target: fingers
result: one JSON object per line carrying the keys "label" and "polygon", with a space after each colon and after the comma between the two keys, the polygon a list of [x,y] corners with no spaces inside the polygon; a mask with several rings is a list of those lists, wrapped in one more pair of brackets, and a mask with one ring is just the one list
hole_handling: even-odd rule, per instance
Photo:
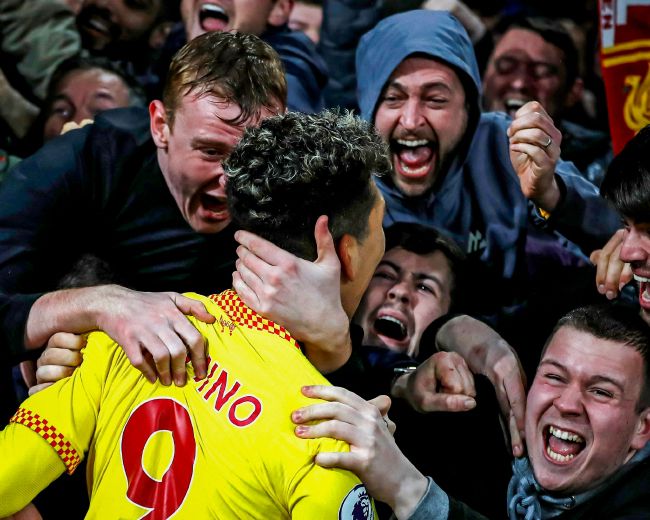
{"label": "fingers", "polygon": [[368,403],[378,408],[382,416],[386,416],[389,411],[390,407],[392,403],[390,397],[384,395],[380,395],[368,401]]}
{"label": "fingers", "polygon": [[[123,343],[122,347],[129,360],[134,367],[141,371],[147,380],[151,383],[155,383],[159,374],[152,354],[147,350],[142,347],[141,343],[137,342],[133,344]],[[167,385],[171,384],[171,379],[169,376],[169,370],[167,370],[167,379],[165,380],[161,377],[161,382]]]}
{"label": "fingers", "polygon": [[464,412],[473,409],[476,405],[476,401],[472,396],[460,394],[436,393],[437,394],[429,393],[421,400],[421,409],[425,412]]}
{"label": "fingers", "polygon": [[39,385],[45,383],[51,384],[72,375],[75,369],[76,368],[68,366],[46,365],[44,366],[40,366],[36,371],[36,381]]}
{"label": "fingers", "polygon": [[35,385],[29,388],[28,393],[31,396],[52,385],[54,383],[50,382],[47,382],[49,383],[43,383]]}
{"label": "fingers", "polygon": [[342,468],[354,472],[362,464],[360,456],[352,452],[319,452],[314,459],[315,463],[324,468]]}
{"label": "fingers", "polygon": [[525,427],[525,408],[526,400],[525,389],[523,383],[519,377],[514,374],[504,380],[504,387],[509,407],[509,427],[513,451],[513,455],[518,457],[523,455],[524,446],[523,442]]}
{"label": "fingers", "polygon": [[[508,130],[508,135],[511,139],[516,136],[515,142],[519,141],[528,142],[542,148],[549,148],[553,147],[559,150],[562,139],[562,134],[555,126],[553,121],[539,102],[533,101],[526,104],[517,111],[513,120]],[[549,137],[551,138],[552,144],[546,147]],[[531,129],[534,132],[526,132]]]}
{"label": "fingers", "polygon": [[188,319],[178,321],[174,325],[174,329],[182,341],[179,345],[174,341],[175,350],[172,354],[172,370],[174,377],[175,384],[182,387],[185,383],[186,375],[186,355],[189,354],[190,360],[194,369],[195,376],[199,379],[204,379],[207,374],[206,342],[203,336]]}
{"label": "fingers", "polygon": [[63,332],[59,332],[50,337],[47,344],[47,348],[54,347],[76,351],[81,350],[86,344],[86,335],[81,335]]}
{"label": "fingers", "polygon": [[329,230],[328,223],[328,216],[323,215],[318,218],[315,227],[315,238],[317,250],[317,258],[316,262],[321,264],[325,263],[340,267],[340,263],[337,255],[333,238]]}
{"label": "fingers", "polygon": [[590,259],[596,266],[596,283],[599,294],[605,294],[608,299],[612,299],[617,296],[622,287],[632,279],[632,272],[629,265],[621,261],[620,256],[620,252],[625,233],[625,229],[620,229],[614,234],[603,248],[592,253]]}
{"label": "fingers", "polygon": [[206,323],[212,323],[215,321],[215,317],[208,312],[204,304],[197,300],[175,293],[166,293],[169,294],[172,300],[179,310],[185,315],[190,315]]}
{"label": "fingers", "polygon": [[247,231],[240,230],[235,233],[235,240],[262,261],[273,266],[281,264],[284,258],[290,254],[269,241]]}
{"label": "fingers", "polygon": [[524,437],[523,430],[519,428],[516,417],[511,413],[508,421],[511,443],[513,455],[516,457],[520,457],[524,455],[524,443],[523,441]]}
{"label": "fingers", "polygon": [[56,333],[48,340],[47,347],[38,360],[37,364],[39,367],[45,365],[56,365],[72,367],[79,366],[82,360],[81,350],[86,344],[86,337],[82,335],[78,335],[69,333]]}
{"label": "fingers", "polygon": [[443,391],[447,393],[464,394],[472,397],[476,395],[473,376],[462,357],[458,354],[454,352],[440,352],[433,356],[436,360],[436,373],[439,384]]}

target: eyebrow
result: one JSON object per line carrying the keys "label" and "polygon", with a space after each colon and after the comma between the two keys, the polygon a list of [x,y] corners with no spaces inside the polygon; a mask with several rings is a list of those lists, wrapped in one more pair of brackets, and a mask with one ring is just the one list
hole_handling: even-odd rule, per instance
{"label": "eyebrow", "polygon": [[[611,384],[617,388],[623,396],[625,392],[624,383],[608,376],[602,375],[594,375],[588,379],[588,383],[592,384],[595,383],[607,383]],[[551,359],[547,359],[540,362],[539,367],[541,367],[546,364],[554,366],[566,372],[567,372],[567,368],[559,362],[555,360]]]}
{"label": "eyebrow", "polygon": [[[420,91],[426,91],[434,89],[441,89],[451,93],[451,87],[445,83],[441,81],[435,81],[433,82],[426,83],[419,86]],[[406,88],[396,79],[389,82],[385,90],[392,88],[396,88],[405,92]]]}
{"label": "eyebrow", "polygon": [[[439,287],[440,291],[444,291],[444,286],[440,278],[435,275],[427,273],[419,272],[413,272],[414,277],[418,280],[428,280],[433,282]],[[400,273],[404,271],[403,269],[396,264],[390,261],[386,260],[381,260],[378,267],[383,265],[387,265],[397,272]]]}

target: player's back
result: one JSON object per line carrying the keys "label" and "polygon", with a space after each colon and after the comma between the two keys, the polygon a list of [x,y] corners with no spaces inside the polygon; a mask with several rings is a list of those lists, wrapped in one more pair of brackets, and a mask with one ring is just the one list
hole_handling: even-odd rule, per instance
{"label": "player's back", "polygon": [[[347,451],[347,445],[330,439],[308,440],[296,438],[290,418],[291,411],[310,403],[299,391],[304,384],[327,384],[325,380],[306,359],[291,336],[282,328],[256,314],[244,305],[232,290],[207,299],[199,296],[217,320],[212,326],[191,319],[207,341],[209,354],[208,377],[201,381],[192,379],[182,388],[149,383],[131,365],[121,349],[102,334],[91,334],[82,367],[69,381],[59,400],[68,400],[80,410],[72,412],[69,425],[63,417],[59,429],[67,434],[76,450],[89,446],[89,484],[91,492],[90,518],[256,518],[372,518],[374,513],[371,502],[357,478],[347,471],[322,469],[312,463],[317,451]],[[85,417],[95,416],[95,431],[79,423]],[[80,399],[67,397],[68,392],[86,395]]]}

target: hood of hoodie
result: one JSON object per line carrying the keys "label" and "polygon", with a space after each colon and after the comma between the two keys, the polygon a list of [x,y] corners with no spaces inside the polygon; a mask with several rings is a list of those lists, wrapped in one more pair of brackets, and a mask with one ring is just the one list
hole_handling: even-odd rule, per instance
{"label": "hood of hoodie", "polygon": [[465,93],[468,104],[468,127],[452,168],[462,162],[467,152],[480,117],[480,94],[481,90],[480,75],[473,47],[465,29],[454,16],[445,11],[413,10],[391,16],[383,20],[362,37],[356,53],[357,94],[362,117],[369,121],[373,121],[380,96],[388,79],[401,62],[413,55],[430,57],[451,67],[457,74],[465,89]]}

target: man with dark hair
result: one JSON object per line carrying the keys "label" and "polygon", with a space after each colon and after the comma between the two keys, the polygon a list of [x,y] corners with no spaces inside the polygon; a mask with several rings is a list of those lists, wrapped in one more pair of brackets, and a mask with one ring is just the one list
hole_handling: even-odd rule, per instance
{"label": "man with dark hair", "polygon": [[[507,506],[509,519],[607,520],[645,518],[650,507],[650,364],[648,358],[650,346],[650,330],[634,311],[625,306],[583,307],[571,312],[559,321],[547,344],[528,395],[526,415],[526,434],[528,458],[517,459],[513,465],[514,473],[509,486]],[[318,405],[296,411],[292,419],[301,426],[295,432],[304,439],[325,436],[345,440],[353,446],[349,454],[320,453],[315,462],[326,467],[338,467],[355,471],[376,499],[385,501],[392,506],[398,519],[431,520],[485,519],[449,496],[431,480],[423,476],[399,451],[390,437],[376,408],[343,389],[332,387],[305,388],[305,395],[337,402],[340,406]],[[322,419],[336,419],[311,426],[304,423]],[[386,467],[392,468],[388,474],[381,469]]]}
{"label": "man with dark hair", "polygon": [[[247,308],[232,289],[207,297],[188,295],[202,302],[213,317],[213,325],[189,317],[207,346],[209,373],[205,381],[196,376],[184,387],[151,384],[131,365],[120,347],[102,332],[89,336],[83,363],[74,375],[27,399],[0,436],[0,452],[3,458],[0,480],[0,517],[12,513],[24,506],[36,492],[63,471],[73,472],[86,453],[92,454],[88,464],[92,486],[89,516],[98,516],[110,509],[111,517],[135,517],[151,511],[160,517],[293,518],[334,517],[347,520],[374,519],[374,507],[362,484],[348,471],[327,471],[312,464],[317,450],[345,451],[345,444],[329,440],[305,444],[292,434],[290,411],[306,403],[299,390],[306,383],[328,383],[308,361],[290,331]],[[383,252],[383,200],[371,178],[388,170],[385,146],[368,124],[353,116],[327,113],[317,116],[290,113],[265,119],[258,128],[247,130],[225,166],[231,213],[235,222],[308,259],[315,255],[314,231],[317,220],[329,221],[342,268],[339,295],[346,313],[351,317]],[[178,110],[175,125],[180,126],[187,110],[186,100]],[[331,197],[338,201],[334,208],[328,204]]]}
{"label": "man with dark hair", "polygon": [[97,114],[108,109],[133,106],[146,107],[146,100],[143,90],[133,77],[117,64],[100,57],[75,57],[61,63],[52,77],[42,111],[35,125],[40,134],[36,137],[41,143],[59,136],[67,123],[73,122],[79,125],[85,120],[93,120]]}
{"label": "man with dark hair", "polygon": [[458,305],[458,285],[463,279],[462,271],[465,255],[455,242],[434,229],[416,224],[398,223],[386,228],[386,251],[367,289],[354,321],[364,328],[364,344],[381,346],[404,353],[414,357],[418,355],[422,334],[434,320],[452,311],[452,305]]}
{"label": "man with dark hair", "polygon": [[497,41],[489,60],[483,78],[483,103],[486,110],[506,112],[513,117],[522,106],[532,100],[538,101],[557,125],[562,134],[562,158],[573,163],[591,181],[599,185],[602,181],[608,164],[613,157],[609,137],[602,132],[589,129],[567,120],[568,111],[582,100],[583,88],[576,45],[571,35],[558,21],[539,17],[517,17],[503,19],[495,29]]}
{"label": "man with dark hair", "polygon": [[[278,55],[256,36],[216,32],[193,40],[179,52],[172,64],[164,101],[152,101],[148,113],[136,108],[104,112],[95,123],[53,141],[15,168],[0,187],[0,339],[4,367],[45,344],[56,331],[79,333],[100,328],[125,347],[130,359],[153,381],[157,372],[165,383],[184,384],[186,349],[194,362],[197,375],[202,378],[206,372],[203,339],[183,314],[213,320],[200,303],[166,291],[195,289],[207,293],[230,286],[235,247],[230,229],[222,162],[242,135],[244,128],[258,123],[261,118],[284,110],[286,83]],[[56,291],[60,280],[79,258],[89,253],[107,262],[117,284]],[[3,400],[11,400],[3,391]]]}
{"label": "man with dark hair", "polygon": [[601,193],[620,213],[624,221],[625,228],[615,233],[603,249],[592,254],[592,261],[597,264],[597,272],[596,281],[599,291],[611,299],[633,278],[638,283],[638,300],[643,318],[650,324],[650,241],[647,236],[650,225],[650,160],[647,152],[650,145],[650,126],[646,126],[635,136],[613,160],[601,187]]}

